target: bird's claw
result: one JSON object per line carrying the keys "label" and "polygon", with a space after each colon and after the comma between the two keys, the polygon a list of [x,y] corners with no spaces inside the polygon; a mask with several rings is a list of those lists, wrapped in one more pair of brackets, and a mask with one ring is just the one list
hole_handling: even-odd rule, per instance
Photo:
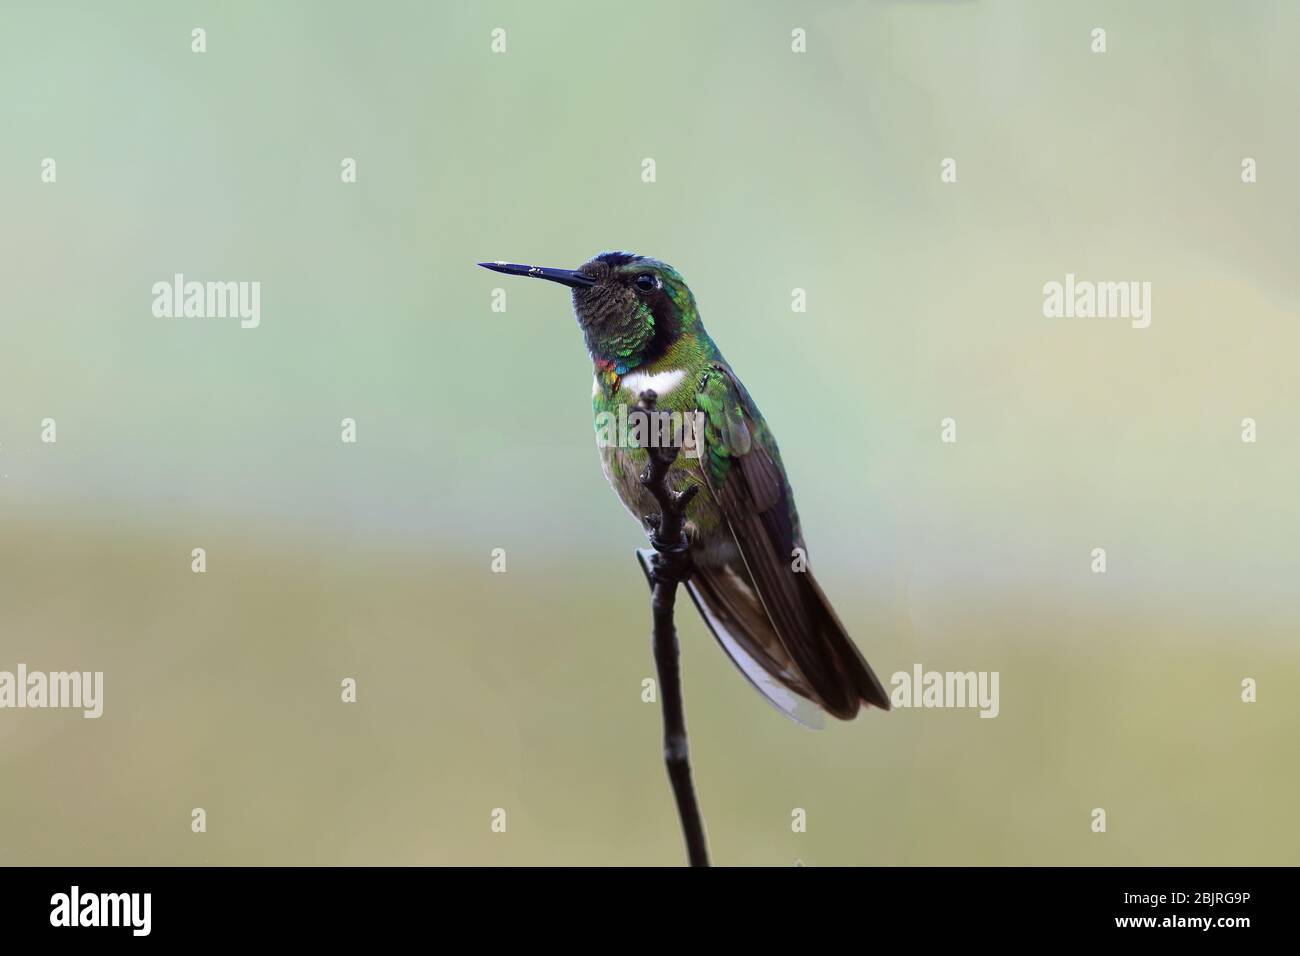
{"label": "bird's claw", "polygon": [[654,549],[649,558],[651,576],[656,583],[672,584],[685,582],[690,576],[692,568],[688,545],[668,546],[659,541],[656,535],[651,534],[651,543]]}

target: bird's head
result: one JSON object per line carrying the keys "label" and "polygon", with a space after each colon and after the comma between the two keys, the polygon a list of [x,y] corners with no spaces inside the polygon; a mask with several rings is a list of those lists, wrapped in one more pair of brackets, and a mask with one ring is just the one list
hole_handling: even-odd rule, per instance
{"label": "bird's head", "polygon": [[593,359],[610,366],[620,374],[661,356],[684,332],[693,331],[699,319],[693,297],[683,278],[667,263],[627,252],[609,252],[600,254],[575,270],[538,267],[499,262],[478,263],[483,267],[498,272],[544,279],[571,287],[574,311]]}

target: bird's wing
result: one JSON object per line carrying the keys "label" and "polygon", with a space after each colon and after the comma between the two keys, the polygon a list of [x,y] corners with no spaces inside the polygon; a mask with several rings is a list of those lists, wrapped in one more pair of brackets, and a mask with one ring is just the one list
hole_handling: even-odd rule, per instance
{"label": "bird's wing", "polygon": [[777,709],[798,723],[813,729],[822,727],[822,711],[815,693],[809,688],[786,651],[753,587],[741,560],[737,556],[736,565],[697,566],[686,583],[686,588],[711,633],[735,665],[761,695]]}
{"label": "bird's wing", "polygon": [[789,487],[781,468],[775,442],[747,392],[726,365],[717,361],[705,372],[697,393],[697,407],[706,415],[700,462],[704,480],[726,519],[770,622],[802,678],[800,692],[811,690],[814,700],[835,716],[847,719],[856,714],[862,700],[888,710],[889,702],[880,684],[846,633],[805,565],[796,561],[795,546],[801,546]]}

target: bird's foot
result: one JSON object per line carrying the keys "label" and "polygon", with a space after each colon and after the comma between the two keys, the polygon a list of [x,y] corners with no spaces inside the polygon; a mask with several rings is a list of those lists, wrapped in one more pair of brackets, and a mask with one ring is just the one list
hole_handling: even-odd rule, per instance
{"label": "bird's foot", "polygon": [[691,577],[692,565],[688,545],[683,543],[674,546],[664,545],[653,532],[649,538],[654,549],[649,554],[649,575],[654,582],[668,584],[683,583]]}

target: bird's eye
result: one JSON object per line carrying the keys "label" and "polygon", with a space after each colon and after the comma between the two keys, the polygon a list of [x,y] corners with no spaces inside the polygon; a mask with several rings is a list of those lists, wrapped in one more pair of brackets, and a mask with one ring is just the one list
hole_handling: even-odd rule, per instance
{"label": "bird's eye", "polygon": [[637,276],[634,281],[634,284],[639,291],[644,293],[648,293],[653,291],[659,287],[659,280],[653,275],[649,273],[644,273]]}

